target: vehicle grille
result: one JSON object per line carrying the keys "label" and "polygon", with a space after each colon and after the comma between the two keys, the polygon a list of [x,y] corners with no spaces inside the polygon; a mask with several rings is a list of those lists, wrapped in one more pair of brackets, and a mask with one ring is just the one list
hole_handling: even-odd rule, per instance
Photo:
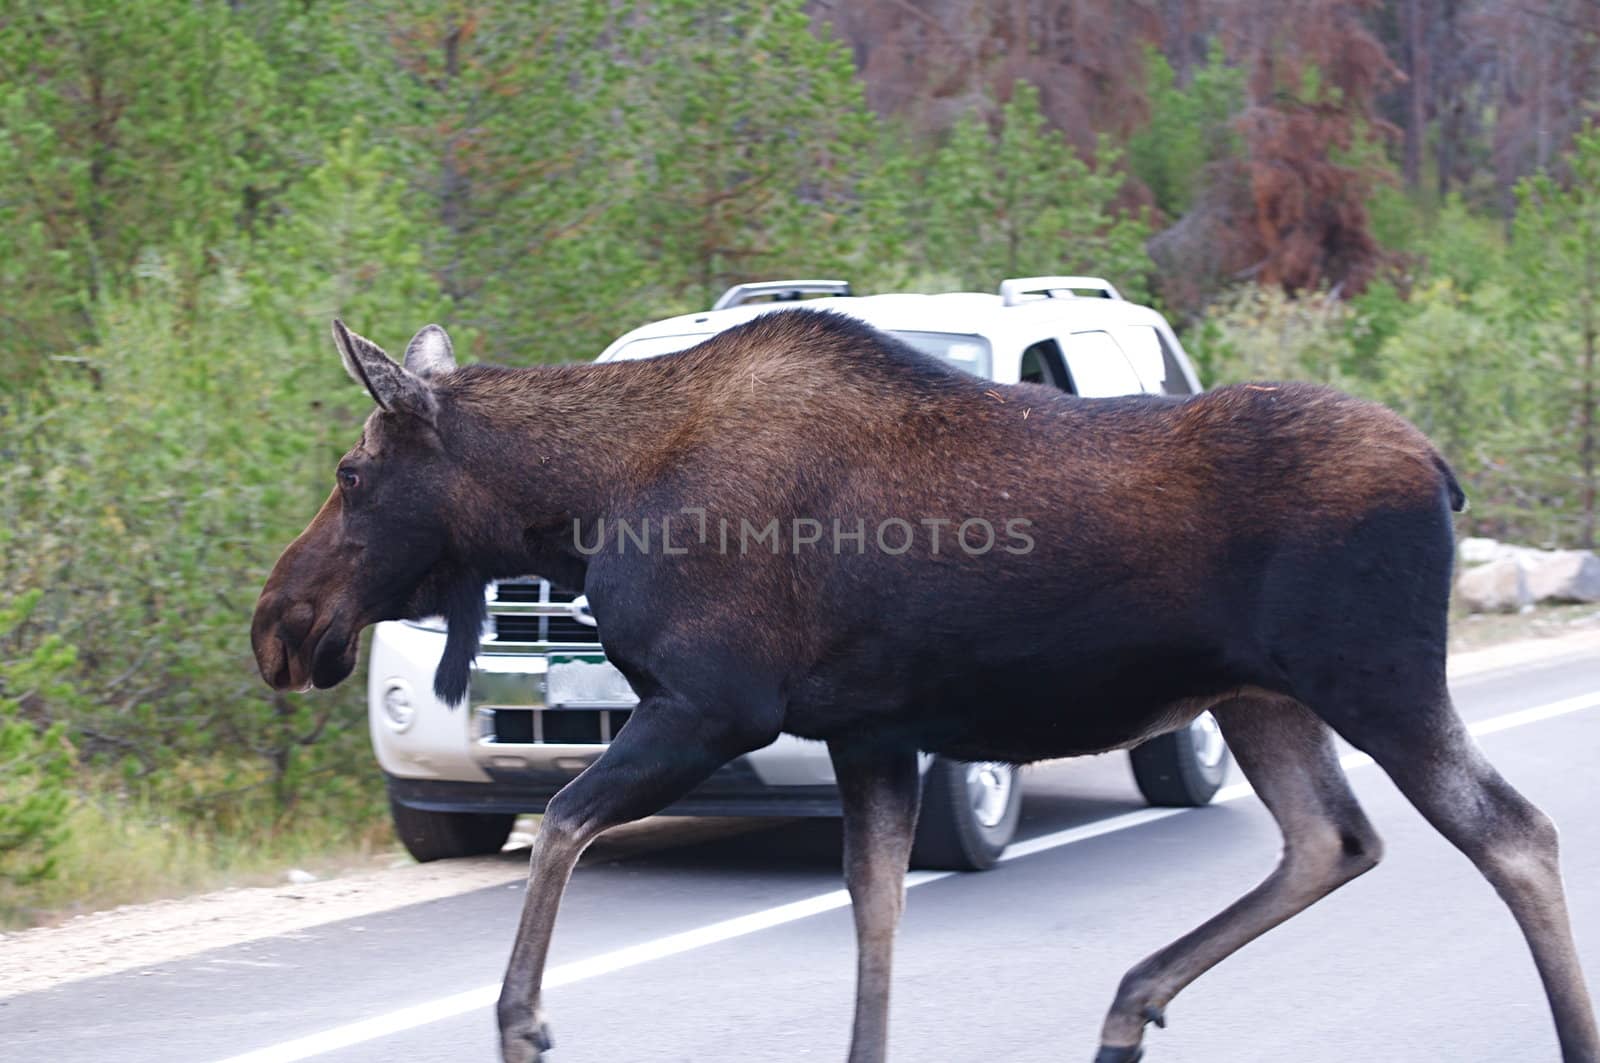
{"label": "vehicle grille", "polygon": [[[581,592],[554,585],[550,581],[536,578],[499,581],[488,592],[489,627],[484,642],[489,645],[515,644],[532,648],[553,645],[599,647],[598,628],[578,621],[566,606],[578,598]],[[503,603],[510,606],[535,607],[535,612],[496,609]]]}
{"label": "vehicle grille", "polygon": [[631,710],[590,710],[495,707],[488,719],[488,740],[495,744],[543,744],[604,745],[614,738],[631,716]]}
{"label": "vehicle grille", "polygon": [[548,640],[553,642],[568,643],[595,643],[599,641],[596,627],[584,624],[571,617],[550,616],[546,619]]}
{"label": "vehicle grille", "polygon": [[545,621],[540,617],[517,615],[503,615],[493,617],[496,641],[521,642],[530,642],[545,641],[541,629]]}

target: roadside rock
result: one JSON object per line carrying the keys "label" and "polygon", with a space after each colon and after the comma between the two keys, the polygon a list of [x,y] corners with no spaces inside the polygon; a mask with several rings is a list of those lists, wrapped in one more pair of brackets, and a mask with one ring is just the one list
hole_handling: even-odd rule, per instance
{"label": "roadside rock", "polygon": [[1505,559],[1514,559],[1532,550],[1532,548],[1516,546],[1485,537],[1467,537],[1459,540],[1457,548],[1460,561],[1464,566],[1475,566]]}
{"label": "roadside rock", "polygon": [[1600,557],[1586,550],[1546,550],[1498,542],[1487,538],[1465,538],[1457,545],[1463,568],[1457,579],[1457,600],[1471,612],[1513,612],[1535,603],[1600,603]]}
{"label": "roadside rock", "polygon": [[1458,600],[1471,612],[1516,612],[1533,603],[1534,599],[1523,564],[1517,559],[1507,557],[1464,570],[1457,579],[1456,591]]}
{"label": "roadside rock", "polygon": [[1578,550],[1539,552],[1537,556],[1520,560],[1526,571],[1528,586],[1536,602],[1587,603],[1600,601],[1600,558],[1590,551]]}
{"label": "roadside rock", "polygon": [[287,883],[297,885],[304,885],[318,881],[318,876],[299,868],[294,868],[285,872],[284,878]]}

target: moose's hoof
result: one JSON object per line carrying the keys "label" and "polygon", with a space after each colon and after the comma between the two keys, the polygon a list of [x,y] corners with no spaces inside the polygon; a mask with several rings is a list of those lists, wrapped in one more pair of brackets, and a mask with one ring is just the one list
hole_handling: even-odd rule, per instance
{"label": "moose's hoof", "polygon": [[537,1020],[528,1028],[507,1030],[502,1036],[502,1057],[505,1063],[540,1063],[543,1053],[551,1050],[554,1045],[548,1024],[541,1020]]}
{"label": "moose's hoof", "polygon": [[1102,1045],[1095,1058],[1094,1063],[1139,1063],[1144,1054],[1142,1046],[1116,1046]]}

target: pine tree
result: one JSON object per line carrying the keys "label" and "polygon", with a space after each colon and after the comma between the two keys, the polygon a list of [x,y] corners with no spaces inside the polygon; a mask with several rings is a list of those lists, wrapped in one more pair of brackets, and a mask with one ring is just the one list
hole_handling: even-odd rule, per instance
{"label": "pine tree", "polygon": [[1568,176],[1563,183],[1543,173],[1524,180],[1518,188],[1520,205],[1516,221],[1516,236],[1522,263],[1545,310],[1547,325],[1543,335],[1557,370],[1550,375],[1552,401],[1565,413],[1557,419],[1569,459],[1575,459],[1578,500],[1577,544],[1587,549],[1595,546],[1597,513],[1597,417],[1600,412],[1600,385],[1597,349],[1600,345],[1600,129],[1591,128],[1578,136],[1565,160]]}
{"label": "pine tree", "polygon": [[430,229],[426,260],[453,306],[452,321],[479,329],[483,354],[503,362],[590,358],[617,327],[606,312],[637,273],[629,244],[619,239],[617,211],[632,198],[629,159],[633,148],[619,132],[615,86],[623,72],[610,39],[621,31],[607,5],[581,0],[529,4],[510,0],[483,0],[447,5],[427,0],[395,3],[349,2],[345,18],[362,41],[376,86],[371,124],[389,136],[414,192],[413,204]]}
{"label": "pine tree", "polygon": [[962,285],[989,290],[1003,277],[1058,273],[1104,274],[1133,297],[1143,296],[1150,264],[1142,245],[1148,231],[1140,220],[1115,208],[1124,178],[1116,171],[1116,153],[1102,149],[1093,167],[1083,162],[1040,112],[1038,90],[1026,83],[1017,83],[995,129],[974,112],[957,124],[944,147],[933,156],[924,188],[924,201],[913,206],[923,218],[922,240],[929,269],[956,277]]}
{"label": "pine tree", "polygon": [[802,0],[655,0],[641,4],[628,51],[632,71],[627,83],[627,104],[639,171],[635,233],[644,243],[646,271],[639,279],[658,290],[663,303],[685,309],[705,305],[731,283],[766,276],[828,275],[841,271],[861,239],[860,188],[872,126],[846,49],[814,34]]}
{"label": "pine tree", "polygon": [[234,233],[253,189],[269,188],[273,138],[268,103],[275,78],[257,46],[233,24],[224,5],[173,3],[169,0],[64,0],[35,7],[25,16],[0,18],[0,129],[0,188],[0,224],[7,236],[7,252],[0,259],[0,285],[7,293],[0,343],[0,380],[17,378],[43,361],[43,352],[69,350],[96,337],[93,299],[128,277],[142,251],[153,245],[179,251],[186,284],[198,283],[211,250]]}
{"label": "pine tree", "polygon": [[1205,63],[1191,71],[1189,84],[1179,86],[1173,66],[1154,48],[1146,49],[1145,62],[1149,80],[1150,120],[1127,140],[1127,167],[1146,184],[1161,211],[1174,219],[1190,209],[1197,192],[1214,176],[1208,169],[1220,160],[1236,158],[1243,147],[1233,121],[1244,105],[1244,70],[1228,63],[1220,40],[1214,38]]}

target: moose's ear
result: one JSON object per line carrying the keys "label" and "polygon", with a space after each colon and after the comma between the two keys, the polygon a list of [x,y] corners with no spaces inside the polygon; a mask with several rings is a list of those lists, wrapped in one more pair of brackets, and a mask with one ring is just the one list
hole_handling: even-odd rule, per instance
{"label": "moose's ear", "polygon": [[404,368],[420,377],[426,378],[432,375],[450,372],[456,368],[452,344],[445,330],[437,324],[428,324],[418,331],[408,344],[403,357]]}
{"label": "moose's ear", "polygon": [[431,388],[425,380],[395,362],[377,345],[350,330],[336,318],[333,323],[334,340],[349,375],[366,388],[380,407],[387,412],[412,414],[433,423],[437,410],[437,402]]}

